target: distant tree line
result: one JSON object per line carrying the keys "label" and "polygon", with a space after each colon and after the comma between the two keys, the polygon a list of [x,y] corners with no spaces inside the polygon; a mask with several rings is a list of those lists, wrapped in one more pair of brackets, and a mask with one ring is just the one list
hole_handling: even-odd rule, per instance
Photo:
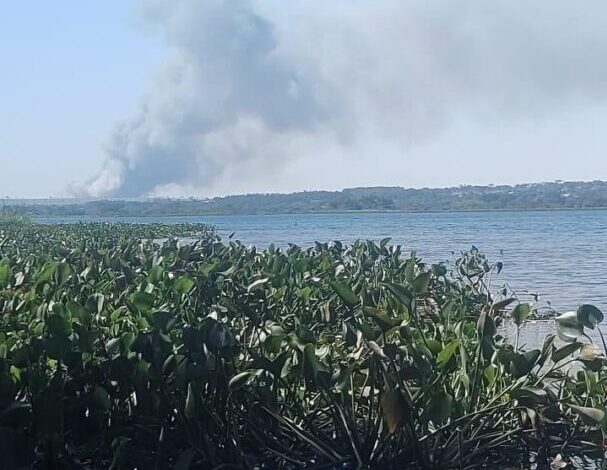
{"label": "distant tree line", "polygon": [[26,201],[13,200],[9,202],[12,210],[32,216],[154,216],[177,215],[267,214],[351,211],[455,211],[607,208],[607,182],[603,181],[587,182],[563,182],[489,186],[464,186],[448,188],[434,188],[412,189],[397,187],[371,187],[351,188],[340,191],[310,191],[287,194],[250,194],[204,199],[185,199],[157,198],[142,200],[119,200],[111,199],[87,201],[67,200],[56,202],[52,200]]}

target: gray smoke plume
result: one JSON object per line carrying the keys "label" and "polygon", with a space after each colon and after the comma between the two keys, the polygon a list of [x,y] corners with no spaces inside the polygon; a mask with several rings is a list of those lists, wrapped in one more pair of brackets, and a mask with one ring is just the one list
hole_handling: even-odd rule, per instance
{"label": "gray smoke plume", "polygon": [[347,162],[383,141],[402,150],[437,134],[459,116],[486,121],[516,118],[536,118],[576,104],[604,100],[607,94],[607,34],[604,27],[607,3],[593,0],[579,5],[563,0],[547,2],[466,0],[429,2],[425,0],[328,0],[320,3],[303,0],[145,0],[141,9],[142,19],[166,40],[174,54],[134,117],[117,128],[108,147],[108,158],[97,176],[75,190],[93,196],[134,196],[152,194],[229,192],[229,182],[250,180],[269,173],[279,177],[282,168],[293,161],[324,158]]}

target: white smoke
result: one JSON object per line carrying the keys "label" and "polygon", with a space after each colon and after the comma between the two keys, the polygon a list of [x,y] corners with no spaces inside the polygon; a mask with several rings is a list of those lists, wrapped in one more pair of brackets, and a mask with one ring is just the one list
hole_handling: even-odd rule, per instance
{"label": "white smoke", "polygon": [[350,161],[369,149],[389,145],[405,153],[410,146],[436,135],[460,115],[481,121],[542,116],[569,104],[604,100],[607,94],[607,37],[602,20],[607,12],[607,2],[591,1],[578,6],[564,0],[548,2],[467,0],[428,2],[424,0],[334,0],[311,2],[304,0],[147,0],[142,3],[141,15],[169,44],[174,55],[134,118],[118,127],[108,148],[108,158],[98,175],[76,190],[92,196],[230,192],[230,185],[249,180],[279,177],[288,166],[311,158]]}

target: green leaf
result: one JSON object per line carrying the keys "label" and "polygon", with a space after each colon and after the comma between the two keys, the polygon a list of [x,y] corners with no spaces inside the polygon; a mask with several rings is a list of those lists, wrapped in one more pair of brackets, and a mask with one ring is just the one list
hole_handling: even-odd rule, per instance
{"label": "green leaf", "polygon": [[152,283],[156,283],[162,279],[163,270],[161,266],[157,265],[152,267],[149,272],[147,278],[148,282]]}
{"label": "green leaf", "polygon": [[86,303],[86,308],[89,312],[94,313],[100,314],[103,309],[105,297],[103,294],[97,293],[88,297]]}
{"label": "green leaf", "polygon": [[338,281],[333,281],[329,283],[333,289],[338,295],[342,300],[344,302],[351,307],[357,305],[359,302],[359,300],[355,293],[348,287],[344,284]]}
{"label": "green leaf", "polygon": [[119,354],[121,346],[121,338],[113,338],[106,343],[105,347],[106,351],[110,357],[112,357],[118,354]]}
{"label": "green leaf", "polygon": [[605,424],[606,416],[605,411],[595,408],[572,405],[569,406],[575,413],[579,415],[582,420],[586,425],[593,426],[597,425],[602,426]]}
{"label": "green leaf", "polygon": [[547,335],[544,341],[540,358],[538,362],[541,368],[549,357],[550,357],[554,347],[553,346],[556,338],[556,334]]}
{"label": "green leaf", "polygon": [[413,257],[407,261],[405,268],[405,280],[408,284],[413,283],[414,279],[416,263],[415,262],[415,258]]}
{"label": "green leaf", "polygon": [[499,312],[505,309],[507,306],[516,301],[516,299],[514,298],[507,298],[500,301],[495,302],[492,306],[492,312]]}
{"label": "green leaf", "polygon": [[402,323],[402,318],[393,318],[389,317],[386,313],[378,311],[378,310],[372,307],[364,307],[363,310],[367,315],[371,317],[384,333],[388,332],[388,331]]}
{"label": "green leaf", "polygon": [[72,332],[72,328],[70,323],[60,315],[55,313],[48,316],[45,323],[47,331],[54,336],[68,337]]}
{"label": "green leaf", "polygon": [[577,312],[577,316],[579,324],[590,329],[594,329],[598,324],[602,322],[604,317],[602,312],[598,308],[593,305],[587,304],[583,304],[578,308]]}
{"label": "green leaf", "polygon": [[68,281],[71,276],[73,271],[69,265],[64,262],[62,262],[57,265],[53,276],[55,281],[57,285],[62,286]]}
{"label": "green leaf", "polygon": [[316,355],[316,348],[314,344],[310,343],[305,345],[303,353],[303,369],[304,377],[308,380],[312,381],[316,381],[319,372],[325,370],[321,363],[319,361]]}
{"label": "green leaf", "polygon": [[383,284],[390,293],[402,304],[407,307],[408,310],[411,311],[412,297],[408,290],[404,286],[396,284],[390,283]]}
{"label": "green leaf", "polygon": [[557,334],[561,340],[568,342],[575,342],[579,336],[583,334],[583,326],[579,322],[578,316],[577,312],[570,311],[557,316],[555,319]]}
{"label": "green leaf", "polygon": [[411,409],[401,391],[399,390],[390,390],[383,393],[380,403],[383,416],[389,433],[393,434],[406,424],[406,423],[411,421]]}
{"label": "green leaf", "polygon": [[512,398],[518,399],[531,398],[538,400],[542,400],[547,396],[547,392],[543,389],[536,387],[521,387],[521,388],[513,390],[510,394]]}
{"label": "green leaf", "polygon": [[451,417],[453,402],[453,398],[447,391],[441,391],[433,396],[425,412],[425,418],[438,425],[445,423]]}
{"label": "green leaf", "polygon": [[3,289],[7,287],[10,281],[12,274],[11,268],[7,261],[3,261],[1,262],[0,263],[0,289]]}
{"label": "green leaf", "polygon": [[45,341],[45,345],[47,356],[52,359],[58,360],[65,359],[68,355],[72,347],[72,343],[70,339],[66,337],[62,336],[55,336],[50,338]]}
{"label": "green leaf", "polygon": [[234,376],[229,382],[228,387],[231,392],[235,391],[245,386],[250,379],[258,375],[263,371],[258,369],[248,370],[240,373]]}
{"label": "green leaf", "polygon": [[35,279],[36,284],[40,284],[45,282],[49,282],[52,279],[58,264],[56,261],[49,261],[44,264],[36,274]]}
{"label": "green leaf", "polygon": [[413,287],[415,292],[420,295],[427,293],[431,277],[431,272],[427,271],[420,274],[416,277],[413,283]]}
{"label": "green leaf", "polygon": [[440,263],[442,264],[433,264],[431,268],[434,275],[438,277],[447,275],[447,268],[444,264]]}
{"label": "green leaf", "polygon": [[146,292],[135,292],[131,297],[131,302],[138,308],[143,311],[148,311],[152,309],[154,305],[154,297],[150,294]]}
{"label": "green leaf", "polygon": [[175,281],[173,288],[176,292],[183,295],[188,293],[193,287],[195,283],[191,277],[187,276],[182,276]]}
{"label": "green leaf", "polygon": [[533,350],[529,351],[522,354],[518,353],[513,354],[512,358],[511,367],[511,371],[517,378],[529,374],[536,365],[541,355],[541,351],[538,348]]}
{"label": "green leaf", "polygon": [[247,288],[247,292],[251,292],[260,289],[262,289],[265,284],[270,280],[267,277],[262,279],[257,280],[250,284]]}
{"label": "green leaf", "polygon": [[93,393],[93,398],[96,404],[106,410],[110,410],[111,403],[109,395],[107,391],[103,387],[97,386]]}
{"label": "green leaf", "polygon": [[442,365],[447,364],[458,348],[459,346],[459,340],[453,340],[447,344],[438,355],[437,360],[437,364]]}
{"label": "green leaf", "polygon": [[571,355],[575,352],[582,347],[582,343],[575,342],[575,343],[568,344],[560,348],[553,351],[552,356],[553,363],[557,363]]}
{"label": "green leaf", "polygon": [[185,416],[189,419],[191,419],[195,416],[196,412],[196,400],[193,383],[189,382],[187,390],[187,394],[184,412]]}
{"label": "green leaf", "polygon": [[531,305],[527,303],[520,303],[512,310],[511,315],[514,322],[517,326],[521,326],[525,320],[529,315],[532,311]]}

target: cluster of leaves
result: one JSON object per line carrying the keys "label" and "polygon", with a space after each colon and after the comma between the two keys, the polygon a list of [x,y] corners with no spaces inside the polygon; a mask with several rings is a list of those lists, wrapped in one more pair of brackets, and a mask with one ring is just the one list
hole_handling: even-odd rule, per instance
{"label": "cluster of leaves", "polygon": [[30,217],[19,212],[11,211],[4,209],[0,213],[0,226],[5,225],[11,225],[28,224],[32,223],[32,222]]}
{"label": "cluster of leaves", "polygon": [[[210,229],[196,225],[83,224],[79,225],[16,225],[0,227],[0,446],[7,468],[312,468],[473,468],[492,461],[493,468],[509,456],[532,450],[547,460],[559,453],[602,448],[605,425],[604,354],[585,338],[584,328],[595,328],[603,314],[588,305],[559,319],[567,344],[557,347],[557,337],[549,336],[541,349],[521,350],[499,334],[499,324],[512,298],[492,298],[489,279],[502,267],[491,264],[475,249],[463,254],[450,271],[443,265],[427,265],[387,239],[381,242],[317,243],[314,247],[256,250],[235,241],[222,242]],[[519,303],[511,313],[517,326],[532,312],[532,307]],[[565,367],[572,360],[582,363],[576,377],[565,374]]]}

